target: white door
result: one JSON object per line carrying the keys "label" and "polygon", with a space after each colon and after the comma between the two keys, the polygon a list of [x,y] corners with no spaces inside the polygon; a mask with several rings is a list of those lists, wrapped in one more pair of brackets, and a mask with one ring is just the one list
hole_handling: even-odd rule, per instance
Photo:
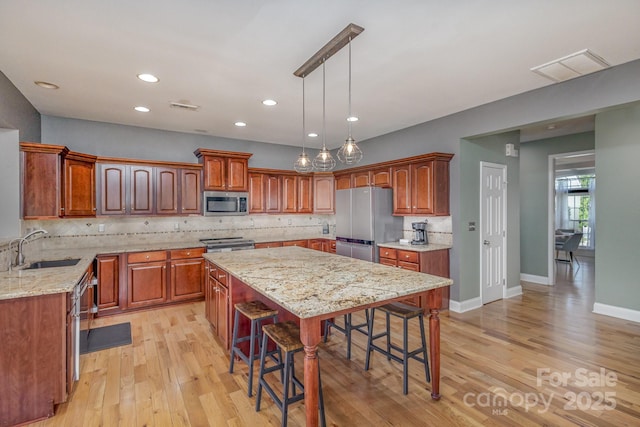
{"label": "white door", "polygon": [[481,253],[480,262],[481,290],[481,299],[484,304],[503,298],[503,293],[506,286],[506,165],[481,162],[480,215],[480,239]]}

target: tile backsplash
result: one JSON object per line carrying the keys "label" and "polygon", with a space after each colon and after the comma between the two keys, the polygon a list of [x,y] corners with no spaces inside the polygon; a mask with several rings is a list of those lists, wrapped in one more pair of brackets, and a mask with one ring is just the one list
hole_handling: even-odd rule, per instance
{"label": "tile backsplash", "polygon": [[405,216],[403,226],[404,238],[411,240],[413,239],[412,223],[427,221],[427,238],[429,243],[435,243],[439,244],[452,245],[452,221],[450,216],[442,217],[431,217],[419,216],[415,217],[411,216]]}

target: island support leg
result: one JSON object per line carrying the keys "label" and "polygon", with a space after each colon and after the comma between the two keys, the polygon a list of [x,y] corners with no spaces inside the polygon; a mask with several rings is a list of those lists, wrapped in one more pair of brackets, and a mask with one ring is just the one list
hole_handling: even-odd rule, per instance
{"label": "island support leg", "polygon": [[312,319],[301,319],[300,324],[300,337],[304,347],[304,351],[305,355],[304,360],[304,397],[306,416],[306,425],[309,427],[318,427],[319,413],[318,409],[319,401],[319,367],[317,353],[317,349],[321,339],[320,330],[320,321]]}
{"label": "island support leg", "polygon": [[440,380],[440,327],[439,310],[442,304],[442,287],[428,291],[427,298],[429,313],[429,337],[430,353],[431,375],[431,383],[432,387],[431,398],[438,401],[441,397],[439,390]]}

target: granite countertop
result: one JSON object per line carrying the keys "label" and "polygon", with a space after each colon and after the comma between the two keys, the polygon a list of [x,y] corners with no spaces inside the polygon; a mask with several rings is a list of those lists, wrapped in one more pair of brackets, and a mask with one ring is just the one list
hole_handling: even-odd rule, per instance
{"label": "granite countertop", "polygon": [[320,316],[377,302],[451,285],[451,279],[396,268],[333,254],[297,247],[277,248],[232,252],[208,253],[204,255],[205,259],[213,262],[252,288],[301,318]]}
{"label": "granite countertop", "polygon": [[398,240],[393,242],[389,242],[376,244],[378,247],[382,247],[395,249],[412,251],[417,252],[424,252],[440,250],[447,249],[451,249],[450,245],[430,243],[431,244],[423,245],[399,244]]}

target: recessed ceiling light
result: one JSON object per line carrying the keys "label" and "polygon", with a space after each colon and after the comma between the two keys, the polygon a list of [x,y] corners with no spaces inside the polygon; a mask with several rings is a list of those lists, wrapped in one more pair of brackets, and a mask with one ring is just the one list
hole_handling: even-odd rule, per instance
{"label": "recessed ceiling light", "polygon": [[34,81],[34,83],[40,87],[47,89],[53,89],[51,90],[59,89],[59,86],[55,84],[49,82],[41,81]]}
{"label": "recessed ceiling light", "polygon": [[145,73],[141,73],[143,74],[138,74],[137,77],[141,80],[150,83],[156,83],[160,80],[157,77],[151,74]]}
{"label": "recessed ceiling light", "polygon": [[355,122],[359,120],[359,118],[355,116],[351,116],[346,119],[346,120],[350,122]]}
{"label": "recessed ceiling light", "polygon": [[143,112],[145,113],[150,111],[150,109],[146,107],[142,106],[136,106],[134,109],[139,112]]}
{"label": "recessed ceiling light", "polygon": [[318,137],[318,134],[313,132],[309,133],[308,132],[308,137],[309,137],[313,138]]}
{"label": "recessed ceiling light", "polygon": [[244,127],[248,125],[245,122],[239,121],[238,122],[234,122],[235,126],[240,127]]}
{"label": "recessed ceiling light", "polygon": [[274,100],[270,99],[266,99],[261,102],[266,106],[274,106],[278,103]]}

